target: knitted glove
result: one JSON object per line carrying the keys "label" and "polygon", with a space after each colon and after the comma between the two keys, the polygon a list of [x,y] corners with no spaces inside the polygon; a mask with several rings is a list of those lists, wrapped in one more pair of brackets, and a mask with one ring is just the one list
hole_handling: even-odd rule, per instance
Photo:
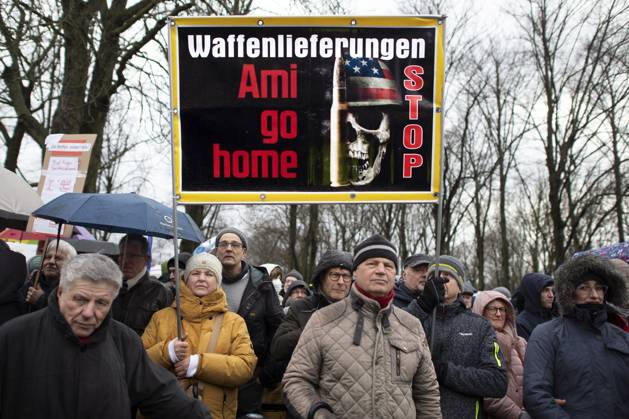
{"label": "knitted glove", "polygon": [[426,283],[423,292],[417,299],[417,303],[425,313],[430,314],[435,307],[444,300],[445,291],[444,284],[447,280],[431,277]]}

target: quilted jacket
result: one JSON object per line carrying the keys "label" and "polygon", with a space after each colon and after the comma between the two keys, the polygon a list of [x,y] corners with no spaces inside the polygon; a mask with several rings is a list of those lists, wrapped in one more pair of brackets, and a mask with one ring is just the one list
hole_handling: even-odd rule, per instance
{"label": "quilted jacket", "polygon": [[307,418],[314,417],[317,407],[327,404],[333,412],[333,417],[344,418],[441,418],[438,387],[425,336],[419,321],[407,313],[390,304],[382,310],[378,303],[362,295],[353,286],[348,297],[315,312],[308,322],[299,340],[283,379],[284,391],[289,411],[297,417]]}
{"label": "quilted jacket", "polygon": [[[204,404],[209,408],[214,419],[236,417],[238,386],[248,381],[253,375],[256,363],[256,359],[244,320],[238,315],[228,311],[225,294],[220,288],[206,296],[201,298],[195,296],[183,282],[180,282],[183,333],[187,335],[191,346],[191,352],[200,354],[199,366],[194,378],[203,384],[201,394]],[[150,358],[169,370],[173,369],[168,350],[169,341],[177,336],[177,329],[175,303],[173,305],[154,314],[142,337],[143,344]],[[207,348],[210,341],[214,324],[214,315],[224,312],[224,316],[214,353],[208,353]]]}

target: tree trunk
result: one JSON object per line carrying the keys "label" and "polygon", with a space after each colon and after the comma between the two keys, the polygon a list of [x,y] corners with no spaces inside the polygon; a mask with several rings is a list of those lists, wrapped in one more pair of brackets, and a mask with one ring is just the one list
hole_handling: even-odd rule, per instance
{"label": "tree trunk", "polygon": [[407,245],[406,225],[407,207],[408,204],[400,204],[399,219],[399,227],[398,231],[399,241],[399,255],[402,262],[409,256],[409,251]]}
{"label": "tree trunk", "polygon": [[499,166],[499,195],[500,241],[500,274],[496,285],[507,286],[510,282],[510,254],[506,210],[506,176],[502,174],[504,173],[503,165],[502,162]]}
{"label": "tree trunk", "polygon": [[288,247],[290,254],[291,265],[293,269],[295,269],[301,272],[301,268],[298,257],[297,252],[297,219],[298,205],[294,204],[289,206],[289,240]]}
{"label": "tree trunk", "polygon": [[311,204],[309,207],[309,223],[307,233],[304,239],[303,256],[304,263],[302,267],[304,278],[310,278],[313,267],[314,266],[317,252],[317,233],[319,221],[319,209],[317,204]]}
{"label": "tree trunk", "polygon": [[[186,205],[186,213],[193,219],[197,226],[203,226],[204,209],[204,205]],[[180,246],[180,252],[192,252],[198,245],[198,243],[186,240],[182,240]]]}
{"label": "tree trunk", "polygon": [[612,129],[612,143],[613,163],[614,185],[614,193],[616,204],[615,208],[618,237],[618,242],[625,242],[624,219],[624,209],[623,202],[624,198],[623,193],[623,177],[621,170],[622,159],[618,150],[618,129],[615,124],[613,118],[610,117]]}
{"label": "tree trunk", "polygon": [[23,138],[26,131],[23,125],[18,122],[13,133],[10,138],[6,139],[7,150],[5,158],[4,167],[11,171],[16,172],[17,168],[17,163],[20,150]]}

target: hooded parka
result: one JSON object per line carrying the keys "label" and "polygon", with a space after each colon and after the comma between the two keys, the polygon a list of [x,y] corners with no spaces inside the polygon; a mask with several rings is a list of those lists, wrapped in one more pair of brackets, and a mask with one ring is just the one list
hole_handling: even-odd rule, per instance
{"label": "hooded parka", "polygon": [[517,335],[514,309],[509,299],[499,292],[495,291],[482,291],[477,293],[472,312],[482,316],[485,309],[492,301],[499,300],[505,304],[507,311],[503,331],[496,330],[496,337],[505,361],[504,366],[507,372],[507,394],[501,398],[484,398],[483,403],[489,418],[504,419],[518,419],[523,411],[523,379],[524,359],[527,345],[526,340]]}
{"label": "hooded parka", "polygon": [[518,314],[516,321],[518,335],[528,340],[533,330],[539,325],[550,320],[556,315],[552,309],[547,309],[542,306],[541,299],[541,294],[543,289],[554,284],[553,278],[542,273],[528,273],[523,278],[520,287],[520,291],[524,300],[524,308],[522,312]]}
{"label": "hooded parka", "polygon": [[[525,360],[524,379],[524,394],[526,409],[535,419],[589,419],[593,418],[620,419],[629,419],[629,334],[609,321],[610,315],[624,315],[614,306],[622,303],[626,297],[626,284],[608,260],[596,255],[582,255],[574,258],[560,267],[554,275],[561,317],[538,326],[529,339]],[[593,275],[608,287],[605,304],[595,305],[575,305],[575,290],[586,275]],[[553,399],[564,399],[567,403],[562,407],[555,403]]]}
{"label": "hooded parka", "polygon": [[[193,380],[197,380],[202,386],[201,397],[205,405],[209,408],[214,419],[236,418],[238,387],[250,380],[255,369],[256,359],[245,322],[239,315],[228,311],[225,293],[219,288],[205,297],[196,297],[182,281],[180,287],[180,297],[183,332],[191,346],[191,353],[200,355],[199,364]],[[173,370],[168,348],[169,342],[177,336],[176,310],[174,302],[171,307],[163,309],[154,314],[142,337],[143,344],[150,358],[166,368]],[[211,338],[216,315],[220,313],[224,313],[221,327],[214,353],[208,353],[207,349]]]}

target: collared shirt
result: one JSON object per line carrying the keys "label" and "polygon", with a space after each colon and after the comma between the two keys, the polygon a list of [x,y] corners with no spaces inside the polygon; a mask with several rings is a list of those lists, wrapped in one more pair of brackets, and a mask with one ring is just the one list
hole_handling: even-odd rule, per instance
{"label": "collared shirt", "polygon": [[127,284],[127,289],[129,290],[138,283],[140,279],[144,276],[147,271],[146,266],[139,274],[125,281]]}

